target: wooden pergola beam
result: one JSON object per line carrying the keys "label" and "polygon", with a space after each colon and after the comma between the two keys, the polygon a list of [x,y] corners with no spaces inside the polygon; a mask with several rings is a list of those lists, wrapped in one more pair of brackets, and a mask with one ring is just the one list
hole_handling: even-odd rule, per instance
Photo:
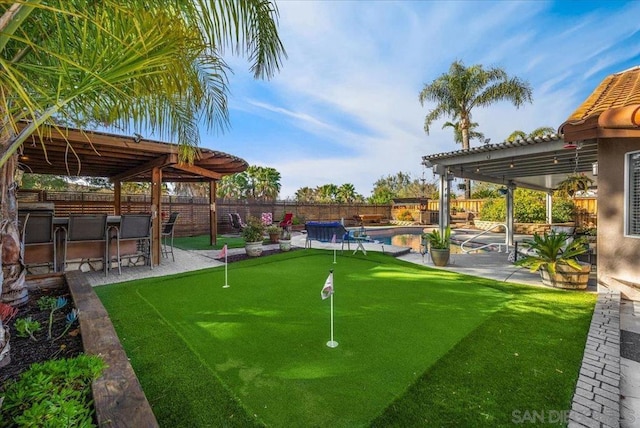
{"label": "wooden pergola beam", "polygon": [[210,179],[217,180],[221,179],[223,175],[219,173],[194,165],[182,163],[172,165],[173,168],[187,172],[205,177]]}
{"label": "wooden pergola beam", "polygon": [[114,182],[117,181],[124,181],[133,177],[140,174],[149,172],[156,168],[162,168],[167,166],[176,164],[178,159],[177,158],[177,154],[171,153],[159,157],[155,159],[137,167],[131,169],[120,174],[110,177],[110,180]]}

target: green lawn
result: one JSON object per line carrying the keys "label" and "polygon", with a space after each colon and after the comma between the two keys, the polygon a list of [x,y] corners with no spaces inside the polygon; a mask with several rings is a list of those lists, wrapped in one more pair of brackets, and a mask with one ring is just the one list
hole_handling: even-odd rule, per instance
{"label": "green lawn", "polygon": [[[501,283],[425,268],[375,253],[364,256],[341,255],[333,265],[333,253],[316,250],[301,250],[228,265],[229,288],[224,290],[224,268],[100,287],[96,291],[107,308],[161,426],[246,426],[251,424],[273,426],[510,426],[513,411],[567,410],[576,381],[595,296],[578,292],[567,292]],[[335,270],[335,339],[341,344],[333,350],[325,345],[329,337],[329,300],[321,300],[320,291],[331,268]]]}

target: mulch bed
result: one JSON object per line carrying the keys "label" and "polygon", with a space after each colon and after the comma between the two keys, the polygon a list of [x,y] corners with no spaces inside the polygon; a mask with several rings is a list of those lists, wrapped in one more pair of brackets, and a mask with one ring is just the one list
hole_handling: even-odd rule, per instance
{"label": "mulch bed", "polygon": [[[67,298],[68,302],[62,309],[55,311],[52,326],[52,337],[56,338],[63,332],[66,326],[66,315],[75,307],[67,287],[29,290],[29,298],[26,304],[18,308],[19,312],[8,324],[10,328],[10,354],[11,362],[0,370],[0,390],[2,390],[6,380],[15,379],[32,364],[58,358],[68,358],[76,356],[83,352],[82,340],[77,321],[64,336],[56,340],[48,340],[49,311],[40,310],[37,303],[41,296],[51,296],[55,298],[62,296]],[[15,327],[15,319],[29,317],[41,324],[40,332],[35,333],[36,342],[29,338],[18,337]]]}
{"label": "mulch bed", "polygon": [[[229,254],[227,257],[227,263],[231,263],[244,260],[251,258],[257,258],[255,257],[250,257],[245,253],[241,253],[239,254],[232,254],[234,255]],[[283,252],[279,249],[275,249],[271,250],[263,250],[260,257],[276,254]],[[301,249],[297,247],[292,247],[289,251],[297,251]],[[224,259],[220,260],[224,262]],[[216,259],[219,260],[221,259]]]}

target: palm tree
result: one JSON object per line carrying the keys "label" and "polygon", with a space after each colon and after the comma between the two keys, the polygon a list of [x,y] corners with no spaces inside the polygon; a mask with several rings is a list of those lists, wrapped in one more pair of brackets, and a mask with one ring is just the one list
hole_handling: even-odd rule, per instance
{"label": "palm tree", "polygon": [[527,134],[521,130],[517,130],[513,132],[507,137],[506,141],[511,143],[517,140],[523,139],[527,138]]}
{"label": "palm tree", "polygon": [[[450,67],[449,72],[442,75],[429,84],[425,85],[419,95],[419,100],[422,106],[427,102],[435,102],[436,106],[425,116],[424,129],[428,135],[431,123],[444,116],[448,116],[458,121],[462,139],[463,150],[469,149],[471,123],[471,113],[474,107],[484,107],[500,101],[510,101],[517,107],[532,100],[532,92],[529,84],[515,77],[510,78],[502,68],[492,68],[485,70],[482,65],[474,65],[466,68],[461,61],[454,61]],[[466,184],[466,197],[470,198],[470,191],[469,180],[465,180]]]}
{"label": "palm tree", "polygon": [[209,183],[176,182],[172,185],[173,187],[174,193],[179,196],[198,197],[207,197],[209,194]]}
{"label": "palm tree", "polygon": [[540,137],[551,134],[553,134],[557,131],[555,129],[551,127],[544,126],[534,129],[530,134],[529,132],[529,137],[531,138]]}
{"label": "palm tree", "polygon": [[316,193],[318,202],[323,203],[335,203],[338,190],[338,186],[334,184],[325,184],[316,188]]}
{"label": "palm tree", "polygon": [[532,138],[539,137],[555,133],[555,129],[551,127],[544,126],[537,128],[528,134],[520,130],[516,130],[509,135],[506,140],[508,142],[513,142],[520,139]]}
{"label": "palm tree", "polygon": [[338,201],[345,203],[352,203],[357,197],[357,193],[355,190],[355,186],[351,183],[345,183],[338,187],[337,192],[337,197]]}
{"label": "palm tree", "polygon": [[247,174],[245,172],[224,176],[219,182],[217,189],[217,197],[231,199],[241,199],[246,198],[247,194],[246,193],[248,186],[248,181]]}
{"label": "palm tree", "polygon": [[275,168],[267,167],[257,167],[255,171],[255,184],[256,196],[257,198],[266,200],[271,199],[277,199],[281,188],[280,179],[281,181],[281,175]]}
{"label": "palm tree", "polygon": [[[454,132],[454,142],[462,144],[463,140],[462,139],[462,131],[460,127],[460,122],[452,122],[448,121],[443,124],[442,129],[449,127],[453,128]],[[485,139],[485,135],[482,133],[474,130],[478,127],[478,123],[472,121],[469,128],[469,139],[471,140],[475,139],[480,141]]]}
{"label": "palm tree", "polygon": [[315,199],[315,190],[307,186],[304,187],[300,188],[296,191],[295,196],[296,201],[305,203],[309,203],[314,201]]}
{"label": "palm tree", "polygon": [[27,2],[0,2],[0,113],[2,117],[0,128],[0,223],[6,250],[10,246],[12,258],[3,258],[10,274],[4,275],[2,301],[19,304],[27,300],[22,263],[15,248],[19,248],[14,177],[17,166],[17,152],[25,140],[45,124],[56,126],[62,124],[84,128],[98,124],[117,127],[124,130],[154,129],[161,137],[175,139],[180,145],[181,161],[192,161],[195,155],[194,145],[199,142],[198,125],[203,122],[209,129],[224,130],[228,122],[226,65],[220,55],[225,48],[249,56],[255,78],[267,78],[280,68],[285,52],[277,32],[277,8],[268,0],[201,0],[172,2],[169,8],[165,0],[63,0],[34,0]]}

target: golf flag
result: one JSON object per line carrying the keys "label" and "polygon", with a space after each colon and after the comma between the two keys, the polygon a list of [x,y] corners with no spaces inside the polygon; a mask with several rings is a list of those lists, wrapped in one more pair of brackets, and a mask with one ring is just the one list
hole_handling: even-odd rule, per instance
{"label": "golf flag", "polygon": [[323,287],[321,292],[321,296],[323,300],[328,298],[329,297],[334,293],[333,284],[333,273],[331,272],[328,277]]}
{"label": "golf flag", "polygon": [[336,243],[336,234],[334,233],[332,238],[331,243],[334,244]]}
{"label": "golf flag", "polygon": [[225,283],[222,288],[228,288],[230,287],[228,283],[228,270],[227,272],[228,267],[227,258],[228,253],[227,244],[225,244],[222,249],[220,253],[219,258],[223,258],[224,256],[225,276]]}

